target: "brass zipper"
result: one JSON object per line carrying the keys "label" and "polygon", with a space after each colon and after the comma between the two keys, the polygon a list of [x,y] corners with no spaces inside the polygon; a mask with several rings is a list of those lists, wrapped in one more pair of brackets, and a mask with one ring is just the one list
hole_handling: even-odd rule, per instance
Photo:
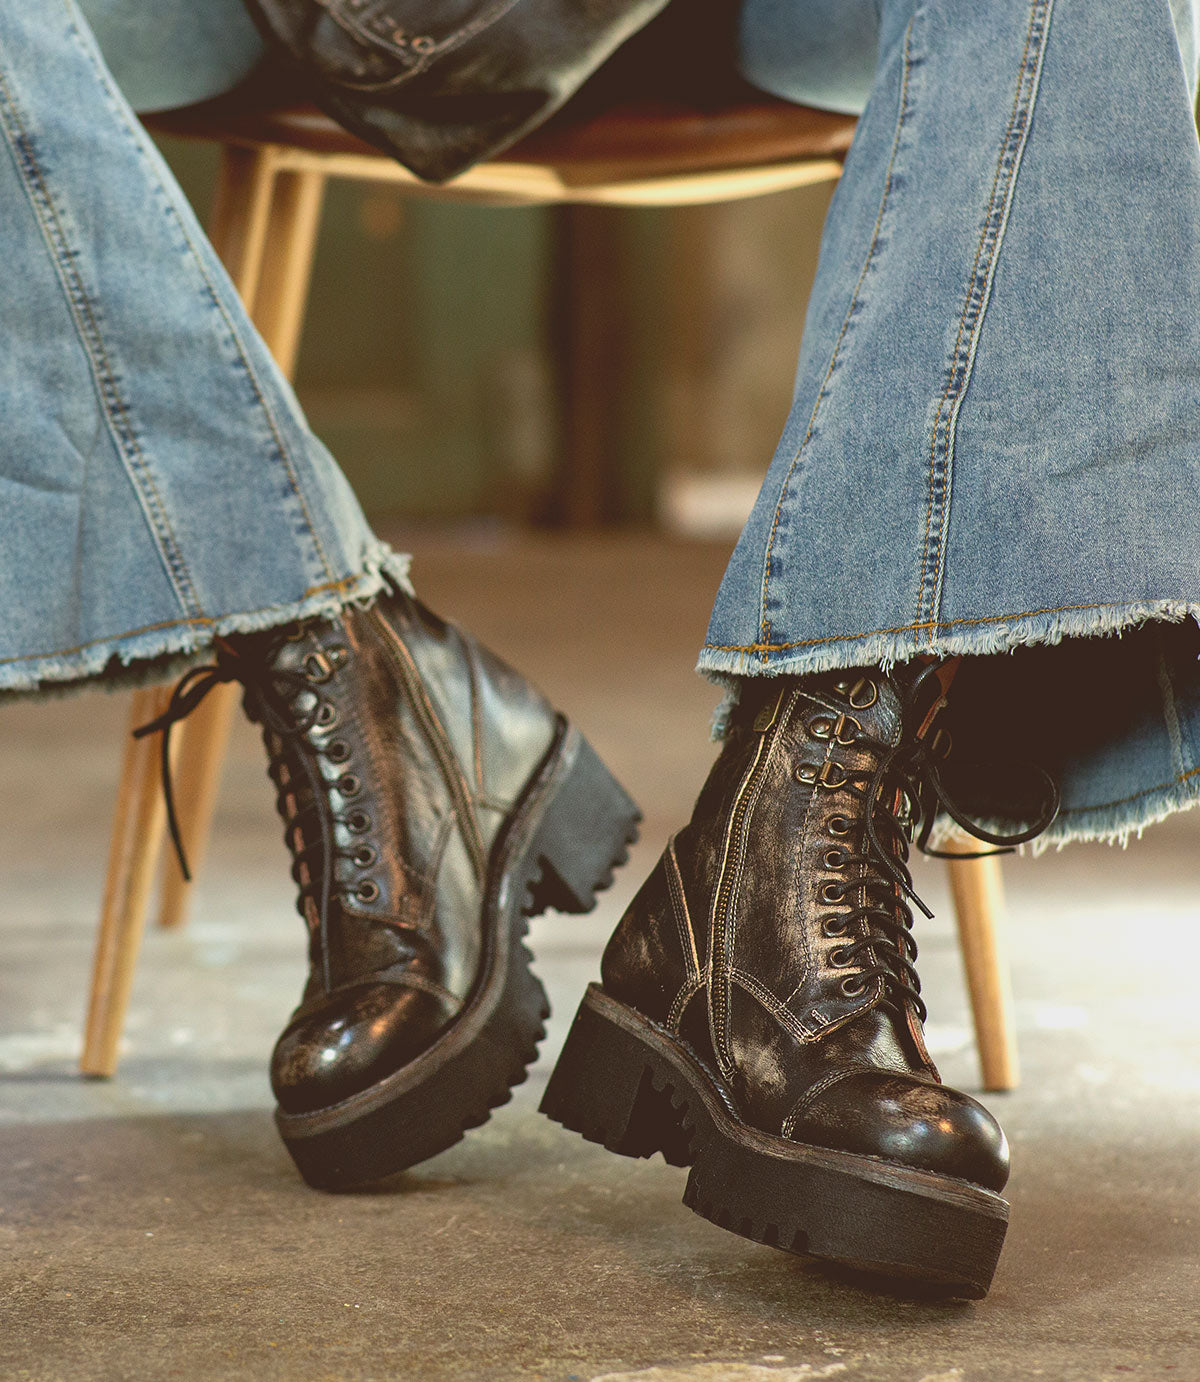
{"label": "brass zipper", "polygon": [[[721,937],[720,949],[728,967],[726,936],[729,910],[735,885],[740,878],[744,853],[742,830],[756,784],[763,771],[773,736],[769,731],[786,721],[796,694],[792,694],[785,709],[781,709],[787,693],[781,690],[773,705],[759,714],[753,725],[759,739],[754,758],[744,777],[731,809],[713,906],[709,961],[711,973],[717,951],[717,939]],[[724,980],[720,986],[710,982],[710,993],[714,1041],[719,1062],[728,1067],[729,1059],[725,1044],[725,1029],[727,1020],[726,995],[727,984]],[[736,840],[737,858],[730,858]]]}

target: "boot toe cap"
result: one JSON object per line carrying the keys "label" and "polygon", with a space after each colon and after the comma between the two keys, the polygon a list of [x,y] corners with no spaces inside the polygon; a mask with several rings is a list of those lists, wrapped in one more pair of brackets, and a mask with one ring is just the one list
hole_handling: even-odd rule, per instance
{"label": "boot toe cap", "polygon": [[305,1113],[328,1107],[363,1091],[398,1070],[428,1049],[453,1016],[442,999],[421,989],[388,984],[370,984],[338,998],[293,1020],[278,1039],[271,1061],[271,1086],[281,1109],[286,1113]]}
{"label": "boot toe cap", "polygon": [[994,1191],[1003,1189],[1009,1173],[1009,1149],[1004,1133],[990,1113],[970,1096],[931,1081],[918,1080],[887,1072],[855,1072],[827,1086],[802,1106],[800,1116],[791,1120],[787,1133],[794,1140],[860,1154],[876,1156],[914,1168],[967,1181]]}

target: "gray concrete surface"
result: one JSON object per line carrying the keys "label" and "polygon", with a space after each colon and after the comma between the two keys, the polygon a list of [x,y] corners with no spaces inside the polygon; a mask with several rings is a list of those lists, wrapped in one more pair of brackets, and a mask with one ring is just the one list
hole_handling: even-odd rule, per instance
{"label": "gray concrete surface", "polygon": [[[1014,1143],[1013,1226],[992,1295],[972,1306],[896,1299],[719,1230],[682,1207],[683,1172],[613,1157],[541,1119],[535,1107],[567,1020],[621,906],[689,806],[712,753],[704,729],[714,694],[689,673],[723,552],[641,539],[511,542],[484,530],[465,541],[418,540],[417,577],[431,603],[471,625],[544,683],[574,715],[646,805],[645,842],[597,915],[538,921],[533,938],[557,1014],[534,1074],[490,1123],[383,1195],[322,1197],[301,1185],[272,1129],[265,1058],[302,982],[302,939],[258,745],[240,728],[222,799],[218,836],[187,931],[147,936],[122,1067],[114,1082],[82,1082],[74,1073],[124,704],[107,696],[0,708],[0,1378],[508,1379],[773,1382],[906,1380],[1200,1378],[1200,1011],[1195,996],[1200,957],[1200,817],[1175,817],[1126,851],[1083,847],[1005,865],[1025,1083],[1016,1094],[991,1098]],[[978,1079],[940,866],[926,864],[918,878],[939,916],[919,930],[933,1046],[947,1080],[974,1089]]]}

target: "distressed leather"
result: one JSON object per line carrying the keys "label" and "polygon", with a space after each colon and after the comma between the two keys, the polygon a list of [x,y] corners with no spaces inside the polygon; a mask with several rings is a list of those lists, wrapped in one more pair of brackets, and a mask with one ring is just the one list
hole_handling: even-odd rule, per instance
{"label": "distressed leather", "polygon": [[556,111],[617,47],[665,7],[666,0],[247,0],[247,7],[266,37],[297,66],[313,99],[343,125],[393,155],[421,177],[440,182],[507,146]]}
{"label": "distressed leather", "polygon": [[[421,1053],[459,1012],[479,973],[484,947],[483,901],[491,850],[510,811],[551,747],[557,731],[557,714],[540,693],[472,638],[403,593],[393,593],[365,609],[351,608],[335,621],[302,625],[285,641],[267,636],[237,640],[248,711],[261,722],[300,895],[298,907],[310,930],[310,973],[303,997],[275,1049],[270,1072],[276,1097],[285,1112],[303,1112],[331,1105],[372,1085]],[[319,782],[332,831],[333,856],[326,859],[312,783]],[[329,889],[325,927],[321,925],[321,899],[325,882]]]}
{"label": "distressed leather", "polygon": [[[728,737],[698,799],[691,821],[671,842],[614,933],[601,965],[604,989],[685,1042],[713,1073],[744,1120],[762,1131],[829,1148],[877,1156],[1000,1190],[1008,1175],[1008,1149],[1001,1128],[976,1101],[943,1085],[926,1049],[916,1003],[903,987],[864,972],[886,955],[880,946],[868,947],[849,968],[842,962],[846,946],[874,935],[871,918],[860,918],[838,935],[839,919],[866,900],[864,885],[872,869],[878,898],[877,864],[838,864],[840,850],[864,855],[864,803],[839,782],[846,772],[873,773],[881,754],[854,736],[854,723],[886,746],[900,742],[903,686],[896,678],[869,671],[747,682]],[[900,806],[898,789],[886,786],[891,806]]]}

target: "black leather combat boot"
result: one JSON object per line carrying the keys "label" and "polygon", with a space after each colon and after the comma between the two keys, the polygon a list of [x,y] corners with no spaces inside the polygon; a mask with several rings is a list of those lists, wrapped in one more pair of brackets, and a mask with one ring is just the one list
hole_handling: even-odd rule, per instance
{"label": "black leather combat boot", "polygon": [[334,620],[226,640],[216,668],[196,670],[165,721],[185,715],[214,680],[242,681],[247,713],[261,723],[310,941],[310,975],[300,1004],[277,1043],[270,1067],[280,1133],[307,1182],[331,1190],[370,1183],[444,1150],[506,1100],[535,1057],[549,1005],[522,941],[528,917],[546,909],[587,912],[636,837],[639,812],[581,736],[530,684],[467,635],[399,591]]}
{"label": "black leather combat boot", "polygon": [[[620,923],[602,959],[602,984],[588,989],[541,1106],[550,1117],[617,1152],[691,1166],[684,1202],[712,1221],[760,1242],[979,1298],[988,1290],[1006,1231],[1008,1150],[1001,1128],[974,1099],[942,1085],[924,1044],[906,858],[914,830],[946,802],[936,764],[941,747],[935,725],[947,672],[932,667],[749,681],[728,738],[699,798],[690,824],[675,837]],[[1008,845],[1033,836],[1054,814],[1056,796],[1033,831],[1004,839],[975,828],[983,838]]]}

